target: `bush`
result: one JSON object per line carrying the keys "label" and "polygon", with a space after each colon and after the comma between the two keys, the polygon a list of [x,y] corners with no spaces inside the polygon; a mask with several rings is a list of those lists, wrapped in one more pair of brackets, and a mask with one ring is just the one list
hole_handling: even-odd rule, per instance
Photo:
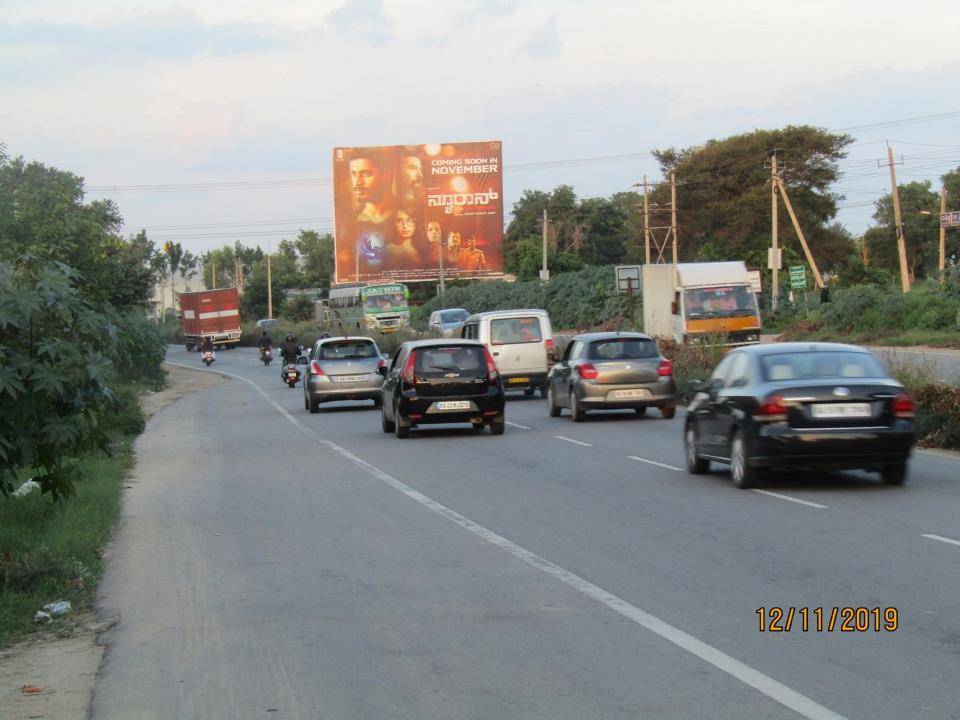
{"label": "bush", "polygon": [[708,336],[701,341],[681,343],[665,338],[657,338],[657,343],[662,355],[672,361],[679,402],[689,402],[692,395],[688,387],[689,381],[694,380],[706,381],[710,376],[717,365],[729,349],[723,346],[724,337],[720,336]]}
{"label": "bush", "polygon": [[914,428],[918,442],[923,447],[955,449],[960,448],[960,388],[942,383],[930,383],[909,388],[915,403],[915,413]]}

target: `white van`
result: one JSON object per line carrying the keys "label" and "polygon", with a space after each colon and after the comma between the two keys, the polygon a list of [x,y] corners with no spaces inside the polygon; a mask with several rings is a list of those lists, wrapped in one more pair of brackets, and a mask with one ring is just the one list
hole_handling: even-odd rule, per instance
{"label": "white van", "polygon": [[472,315],[463,324],[460,334],[462,338],[478,340],[489,349],[503,379],[505,390],[522,390],[530,397],[538,387],[542,396],[546,396],[546,377],[554,358],[554,347],[551,323],[548,313],[541,309],[521,309],[519,310],[491,311]]}

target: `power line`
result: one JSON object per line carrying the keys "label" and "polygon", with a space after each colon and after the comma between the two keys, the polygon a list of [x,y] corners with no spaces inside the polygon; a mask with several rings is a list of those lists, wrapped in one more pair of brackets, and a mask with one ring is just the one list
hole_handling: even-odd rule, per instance
{"label": "power line", "polygon": [[921,122],[929,122],[957,117],[960,117],[960,110],[948,112],[887,121],[874,123],[836,128],[839,131],[849,131],[875,129],[893,127]]}

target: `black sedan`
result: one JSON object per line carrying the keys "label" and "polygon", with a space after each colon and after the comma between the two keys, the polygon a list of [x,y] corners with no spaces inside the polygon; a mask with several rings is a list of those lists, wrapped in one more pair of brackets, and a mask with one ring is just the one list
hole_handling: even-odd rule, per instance
{"label": "black sedan", "polygon": [[407,438],[411,428],[422,424],[470,423],[476,431],[489,426],[493,435],[503,435],[505,427],[505,395],[501,378],[489,350],[480,342],[465,340],[422,340],[403,343],[388,368],[381,369],[386,374],[382,392],[382,428],[385,433],[393,432],[399,438]]}
{"label": "black sedan", "polygon": [[726,355],[706,382],[691,381],[690,386],[696,393],[688,409],[684,431],[685,456],[689,473],[707,473],[711,460],[730,465],[733,481],[739,488],[753,486],[764,468],[805,467],[878,470],[885,484],[902,484],[907,476],[907,463],[913,444],[913,403],[902,385],[890,377],[876,357],[861,347],[830,343],[779,343],[741,348]]}

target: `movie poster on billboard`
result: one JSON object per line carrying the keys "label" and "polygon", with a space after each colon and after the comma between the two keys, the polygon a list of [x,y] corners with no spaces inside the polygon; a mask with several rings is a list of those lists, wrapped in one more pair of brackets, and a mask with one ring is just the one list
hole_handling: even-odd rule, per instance
{"label": "movie poster on billboard", "polygon": [[355,283],[434,281],[440,276],[441,259],[445,279],[497,277],[503,275],[503,223],[502,154],[500,141],[369,147],[338,147],[333,151],[336,283]]}

